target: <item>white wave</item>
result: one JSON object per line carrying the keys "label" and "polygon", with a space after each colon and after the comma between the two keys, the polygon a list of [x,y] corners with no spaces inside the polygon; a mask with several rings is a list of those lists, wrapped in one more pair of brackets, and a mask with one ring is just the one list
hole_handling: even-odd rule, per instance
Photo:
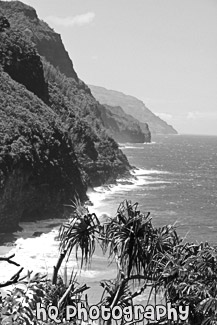
{"label": "white wave", "polygon": [[152,141],[154,142],[151,142],[147,143],[149,142],[144,142],[145,145],[149,145],[156,144],[156,142]]}
{"label": "white wave", "polygon": [[90,200],[94,205],[94,207],[101,205],[101,202],[106,198],[115,194],[115,193],[122,192],[126,192],[130,191],[136,187],[139,186],[143,185],[147,182],[146,181],[145,179],[141,177],[137,178],[138,177],[133,177],[126,180],[127,179],[120,179],[117,184],[112,185],[104,187],[97,187],[92,190],[88,191],[88,196]]}
{"label": "white wave", "polygon": [[144,149],[144,146],[123,146],[125,147],[121,147],[121,149]]}
{"label": "white wave", "polygon": [[88,278],[97,280],[102,278],[106,275],[107,275],[108,270],[107,272],[106,268],[105,271],[99,270],[81,270],[81,271],[79,275],[80,276],[84,278]]}
{"label": "white wave", "polygon": [[138,143],[138,145],[134,144],[136,145],[131,144],[121,143],[119,143],[119,148],[123,150],[124,149],[144,149],[146,145],[152,145],[158,143],[154,141],[152,142],[150,142]]}
{"label": "white wave", "polygon": [[101,215],[106,214],[102,209],[105,203],[105,199],[109,200],[111,198],[117,193],[117,194],[125,192],[131,193],[135,188],[142,186],[146,186],[156,184],[163,184],[169,183],[153,176],[155,175],[166,174],[170,173],[166,171],[152,170],[148,170],[140,168],[136,168],[131,171],[131,176],[127,178],[121,178],[117,180],[117,184],[113,184],[104,186],[96,187],[94,189],[90,189],[87,194],[89,198],[93,205],[93,206],[89,207],[90,212],[94,212],[99,215],[99,211]]}
{"label": "white wave", "polygon": [[[20,233],[20,238],[16,240],[13,247],[8,253],[8,255],[15,254],[14,260],[21,264],[24,268],[25,272],[28,270],[38,272],[47,273],[51,275],[53,271],[53,266],[56,264],[59,253],[59,243],[56,239],[58,232],[58,227],[57,227],[47,233],[42,233],[40,236],[36,237],[25,238],[25,234]],[[135,169],[131,171],[131,176],[127,178],[122,178],[118,179],[116,184],[107,185],[94,188],[94,190],[88,191],[89,198],[94,205],[89,208],[90,212],[95,212],[99,215],[101,215],[101,221],[105,221],[109,216],[113,215],[113,211],[109,211],[110,215],[107,213],[103,213],[105,202],[104,200],[116,196],[114,195],[128,192],[129,193],[133,191],[136,187],[149,185],[158,182],[162,182],[159,178],[154,176],[153,174],[161,174],[168,173],[163,171],[140,169]],[[6,263],[1,263],[0,281],[3,281],[14,275],[18,269],[13,265]],[[69,270],[73,268],[79,271],[79,266],[75,259],[75,255],[72,254],[67,268]],[[92,278],[97,278],[99,274],[94,271],[82,273],[82,276]],[[27,232],[29,235],[30,231],[27,226]],[[40,227],[35,230],[43,230]],[[61,274],[64,272],[61,269]],[[116,207],[114,207],[116,212]]]}
{"label": "white wave", "polygon": [[[26,274],[27,271],[40,272],[46,274],[51,275],[53,271],[53,268],[56,264],[58,258],[59,252],[59,242],[55,239],[58,233],[58,229],[54,229],[50,232],[42,235],[38,237],[30,238],[25,239],[21,237],[15,241],[14,246],[7,255],[15,254],[13,260],[19,263],[24,269],[22,274]],[[18,270],[16,266],[6,263],[1,263],[0,281],[4,281],[14,275]],[[77,266],[74,254],[73,253],[69,263],[69,268],[73,268]],[[63,273],[63,269],[59,272]]]}
{"label": "white wave", "polygon": [[149,170],[140,168],[136,168],[135,170],[134,168],[132,172],[131,170],[131,174],[135,176],[145,176],[155,174],[169,174],[171,173],[167,171],[163,171],[151,169]]}

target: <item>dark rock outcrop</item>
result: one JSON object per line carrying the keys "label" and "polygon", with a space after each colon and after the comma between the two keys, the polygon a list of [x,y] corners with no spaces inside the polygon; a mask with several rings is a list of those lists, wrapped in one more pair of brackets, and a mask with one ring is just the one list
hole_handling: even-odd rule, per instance
{"label": "dark rock outcrop", "polygon": [[0,33],[0,63],[6,72],[10,75],[12,79],[22,84],[29,90],[35,94],[45,102],[48,102],[48,92],[47,85],[44,78],[44,73],[41,58],[31,44],[23,39],[21,32],[11,30],[11,28]]}
{"label": "dark rock outcrop", "polygon": [[142,131],[145,132],[147,123],[148,123],[151,134],[177,134],[177,131],[170,125],[169,125],[149,110],[142,101],[136,98],[117,91],[111,90],[101,87],[89,85],[92,93],[97,100],[102,104],[106,104],[112,106],[120,106],[124,111],[126,113],[131,115],[139,121]]}
{"label": "dark rock outcrop", "polygon": [[37,14],[35,9],[19,1],[9,1],[11,2],[0,1],[0,9],[7,18],[12,28],[16,28],[18,30],[35,44],[40,55],[46,57],[49,62],[55,67],[59,68],[59,70],[67,76],[78,80],[78,77],[75,71],[71,60],[61,40],[61,36],[48,26],[48,24],[38,18]]}

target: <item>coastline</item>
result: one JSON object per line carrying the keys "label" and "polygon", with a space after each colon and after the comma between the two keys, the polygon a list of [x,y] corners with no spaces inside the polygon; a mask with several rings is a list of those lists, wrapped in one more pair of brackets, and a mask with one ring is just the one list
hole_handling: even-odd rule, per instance
{"label": "coastline", "polygon": [[[56,239],[59,227],[66,219],[54,218],[56,219],[47,219],[20,223],[20,230],[16,232],[3,234],[0,246],[0,255],[4,256],[15,254],[15,260],[24,267],[24,273],[32,270],[35,272],[47,273],[50,278],[59,253],[58,247],[59,243]],[[81,271],[73,253],[67,266],[68,271],[76,269],[78,273],[78,279],[79,283],[86,283],[92,288],[89,290],[91,303],[96,303],[102,290],[99,285],[100,280],[112,278],[116,276],[116,265],[108,265],[107,261],[107,257],[103,256],[99,248],[97,247],[93,257],[91,268]],[[94,211],[102,222],[104,211],[101,210],[103,201],[108,199],[111,194],[129,191],[138,186],[144,184],[144,178],[140,179],[132,172],[136,170],[138,174],[139,169],[133,169],[130,177],[121,178],[117,180],[116,184],[106,185],[94,188],[92,191],[89,191],[88,196],[93,205],[87,207],[92,214]],[[18,270],[14,266],[7,263],[2,263],[1,268],[0,281],[4,281],[10,274],[11,276]],[[119,207],[115,206],[112,211],[115,213]],[[60,273],[63,274],[63,269]],[[107,215],[109,213],[105,211]]]}
{"label": "coastline", "polygon": [[[196,194],[201,194],[201,187],[196,185],[203,184],[203,179],[198,178],[196,173],[200,169],[195,169],[194,160],[187,162],[186,167],[176,154],[182,156],[184,152],[180,150],[195,152],[201,157],[201,145],[200,138],[193,137],[192,145],[188,137],[179,137],[179,142],[172,140],[175,137],[170,137],[164,140],[162,138],[154,144],[150,145],[132,144],[126,144],[124,151],[129,158],[131,165],[138,166],[133,169],[130,177],[119,178],[115,184],[109,184],[91,189],[90,188],[88,193],[90,199],[94,205],[88,206],[90,213],[95,212],[99,218],[115,215],[119,204],[125,199],[131,199],[133,203],[138,202],[141,211],[144,212],[150,211],[153,218],[153,222],[158,226],[166,224],[172,224],[177,220],[179,221],[178,232],[182,237],[189,230],[188,240],[196,242],[204,239],[212,243],[212,240],[215,236],[217,229],[216,219],[195,218],[191,207],[196,208],[195,215],[198,216],[198,208],[202,216],[204,216],[203,211],[198,204]],[[22,265],[23,261],[31,270],[31,265],[37,266],[36,271],[48,272],[51,274],[53,266],[56,261],[58,253],[58,242],[54,240],[58,230],[58,225],[64,220],[60,219],[48,219],[30,223],[21,223],[25,231],[10,234],[10,242],[16,242],[16,246],[0,246],[1,251],[7,254],[16,253],[16,260]],[[111,278],[116,275],[116,270],[115,266],[108,267],[107,259],[100,254],[97,250],[94,255],[91,267],[79,274],[79,266],[72,255],[68,269],[69,270],[74,267],[78,272],[78,281],[81,283],[87,283],[91,288],[88,292],[91,298],[91,304],[97,302],[101,291],[99,284],[100,280]],[[210,144],[210,149],[206,144],[207,137],[204,141],[204,158],[208,157],[207,152],[216,152],[212,148],[213,141]],[[210,173],[215,170],[216,167],[213,161],[212,169],[208,166],[206,170],[212,176],[209,180],[213,181],[213,177]],[[14,275],[14,269],[9,270],[7,266],[2,273]],[[165,159],[164,153],[170,153],[174,160],[169,157],[162,162],[160,159]],[[185,192],[186,186],[189,190],[188,195],[184,196],[184,201],[181,200]],[[138,154],[141,158],[137,165],[135,158]],[[199,161],[196,156],[197,163],[203,164],[203,160]],[[37,232],[39,236],[33,237],[33,232]],[[176,200],[180,200],[179,204],[175,206]],[[50,265],[49,269],[44,262],[45,261]],[[56,230],[52,231],[55,224],[56,222]],[[197,147],[192,146],[196,144],[196,139],[198,143]],[[194,194],[192,201],[189,196]],[[26,258],[29,253],[29,262]],[[180,164],[183,169],[178,169]],[[215,203],[215,197],[211,203]],[[18,236],[24,237],[18,240]],[[202,198],[199,203],[203,204]],[[186,211],[182,212],[185,206]],[[213,208],[210,204],[208,208]],[[42,266],[40,270],[37,267]],[[188,142],[188,146],[184,145]],[[36,251],[32,250],[36,247]]]}

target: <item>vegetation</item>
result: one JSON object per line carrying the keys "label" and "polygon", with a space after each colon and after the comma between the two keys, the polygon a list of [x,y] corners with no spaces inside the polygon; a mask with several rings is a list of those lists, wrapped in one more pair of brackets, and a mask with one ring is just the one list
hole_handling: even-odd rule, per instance
{"label": "vegetation", "polygon": [[26,39],[21,32],[15,29],[10,28],[10,25],[8,21],[4,16],[0,16],[0,26],[2,25],[2,28],[0,27],[0,64],[6,72],[10,75],[12,79],[22,84],[29,90],[35,94],[40,98],[46,102],[47,102],[48,98],[47,93],[47,86],[44,79],[42,63],[40,57],[36,51],[34,47],[32,42]]}
{"label": "vegetation", "polygon": [[[178,235],[175,228],[169,225],[159,228],[154,227],[149,213],[142,214],[138,209],[138,204],[132,204],[128,201],[124,201],[118,208],[116,216],[101,224],[95,214],[90,214],[88,210],[77,203],[69,221],[61,226],[59,234],[60,246],[60,254],[54,272],[52,281],[38,274],[34,276],[28,272],[27,277],[20,278],[20,270],[12,279],[14,283],[18,282],[25,284],[24,289],[15,286],[8,296],[2,298],[0,305],[2,324],[8,324],[8,320],[17,324],[48,324],[49,322],[35,321],[35,303],[39,301],[47,306],[51,303],[58,306],[62,320],[64,319],[66,304],[77,305],[79,301],[88,308],[87,298],[83,297],[83,293],[88,289],[86,285],[80,287],[76,282],[76,277],[73,272],[69,283],[63,281],[58,274],[59,269],[63,261],[68,261],[73,251],[78,261],[80,259],[81,267],[91,263],[96,245],[100,245],[104,254],[108,253],[109,260],[115,261],[117,265],[117,275],[116,279],[104,281],[100,285],[105,289],[98,305],[113,308],[117,306],[122,307],[133,306],[135,298],[148,290],[150,299],[151,295],[157,296],[160,292],[164,292],[164,303],[170,302],[172,307],[189,306],[189,320],[168,321],[165,317],[157,321],[149,321],[150,324],[162,324],[215,325],[217,320],[216,307],[217,259],[217,249],[207,244],[194,244],[185,242]],[[0,262],[11,262],[18,266],[19,265],[12,260],[13,256],[8,258],[1,258]],[[69,323],[74,324],[79,322],[76,316]],[[78,258],[78,251],[82,252]],[[111,318],[106,322],[111,323]]]}
{"label": "vegetation", "polygon": [[[13,81],[7,74],[1,71],[0,76],[0,113],[1,117],[0,122],[0,172],[1,176],[0,189],[0,212],[1,230],[3,230],[5,225],[9,224],[11,230],[11,224],[15,227],[20,218],[39,217],[52,212],[52,214],[62,213],[62,205],[68,201],[71,196],[78,195],[81,199],[85,199],[86,188],[74,150],[74,145],[72,140],[66,129],[56,114],[32,93],[26,90],[26,88]],[[9,219],[4,220],[4,216]]]}
{"label": "vegetation", "polygon": [[[5,7],[4,14],[7,14],[7,18],[0,13],[0,105],[0,176],[0,226],[2,230],[11,230],[11,223],[16,229],[18,222],[22,219],[32,219],[57,215],[62,215],[63,205],[69,203],[71,197],[78,196],[81,200],[85,200],[87,186],[100,185],[107,181],[114,181],[118,175],[127,172],[130,167],[127,159],[119,149],[117,143],[111,138],[107,134],[101,120],[98,105],[85,84],[77,79],[68,78],[44,59],[40,57],[31,39],[16,29],[16,12],[20,21],[25,5],[15,2],[9,3],[17,8],[14,13],[7,10],[8,5],[1,2],[0,7]],[[34,10],[27,6],[28,20],[33,13],[33,21],[37,23]],[[49,28],[44,28],[45,35]]]}
{"label": "vegetation", "polygon": [[[70,198],[76,196],[84,201],[87,185],[98,185],[115,179],[118,174],[126,172],[130,166],[114,140],[108,136],[101,114],[101,106],[95,100],[87,86],[79,80],[74,71],[68,78],[45,59],[40,57],[32,41],[40,48],[40,41],[47,39],[49,43],[56,37],[48,26],[38,19],[34,9],[17,2],[0,2],[4,12],[0,16],[0,223],[1,231],[6,224],[16,226],[20,218],[37,217],[44,212],[47,216],[52,208],[52,214]],[[112,307],[119,306],[124,307],[133,306],[136,297],[149,293],[149,299],[163,291],[165,302],[171,302],[173,307],[189,305],[189,319],[184,324],[213,325],[217,323],[217,249],[207,244],[194,244],[184,242],[178,235],[175,228],[167,225],[161,228],[154,227],[149,213],[142,214],[138,209],[138,205],[125,201],[119,206],[116,216],[101,225],[97,216],[78,204],[73,207],[71,219],[61,227],[59,235],[60,245],[59,257],[54,268],[52,279],[29,272],[24,277],[22,268],[15,260],[14,256],[0,257],[0,263],[11,263],[18,269],[12,277],[0,285],[3,288],[13,285],[12,290],[5,296],[0,298],[0,324],[39,325],[53,323],[48,321],[40,321],[36,319],[36,305],[39,301],[48,307],[51,303],[59,308],[61,320],[65,318],[67,305],[75,306],[80,302],[88,308],[88,301],[84,295],[88,287],[77,283],[76,274],[72,273],[68,282],[67,277],[60,278],[59,271],[64,262],[68,262],[73,252],[80,262],[81,268],[91,264],[96,245],[100,245],[104,254],[108,254],[109,261],[117,264],[117,278],[103,281],[101,285],[104,290],[99,306]],[[79,321],[75,317],[69,322],[63,321],[64,324],[74,324]],[[166,319],[162,319],[157,323],[164,324],[169,323]],[[179,319],[176,323],[183,324]]]}
{"label": "vegetation", "polygon": [[47,23],[39,19],[35,9],[19,1],[9,1],[11,2],[0,1],[0,13],[6,17],[10,23],[11,28],[17,30],[28,40],[34,43],[37,48],[38,53],[42,56],[47,57],[48,61],[54,66],[57,67],[59,66],[61,71],[67,76],[78,80],[77,75],[73,68],[73,66],[68,54],[65,50],[63,45],[59,34],[55,33],[53,29],[49,27]]}
{"label": "vegetation", "polygon": [[[98,103],[93,97],[90,92],[90,89],[78,78],[71,61],[61,41],[60,36],[53,31],[47,24],[39,19],[35,10],[32,8],[20,2],[2,3],[0,1],[0,9],[10,22],[12,28],[20,31],[25,39],[34,43],[38,53],[48,61],[55,68],[62,72],[62,76],[52,77],[51,74],[56,75],[55,69],[50,73],[47,79],[47,71],[45,71],[46,79],[51,81],[51,77],[53,78],[52,82],[58,79],[58,86],[61,82],[61,92],[63,92],[65,96],[70,96],[70,102],[74,110],[80,111],[82,118],[90,116],[92,117],[93,126],[96,120],[102,125],[97,129],[101,130],[103,125],[106,127],[108,134],[113,137],[117,141],[121,142],[125,141],[138,142],[150,141],[150,133],[147,126],[145,134],[142,133],[137,121],[122,112],[112,109],[108,109]],[[66,78],[70,76],[69,80]]]}
{"label": "vegetation", "polygon": [[1,16],[0,19],[0,32],[2,32],[11,27],[10,26],[10,25],[7,19],[5,18],[7,17]]}

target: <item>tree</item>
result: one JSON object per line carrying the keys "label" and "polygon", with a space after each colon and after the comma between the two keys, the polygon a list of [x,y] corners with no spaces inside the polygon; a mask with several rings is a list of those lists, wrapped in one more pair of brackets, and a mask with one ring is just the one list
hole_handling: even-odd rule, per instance
{"label": "tree", "polygon": [[8,280],[2,283],[0,283],[0,288],[6,287],[8,286],[16,283],[19,282],[20,279],[20,275],[24,268],[19,266],[21,265],[19,264],[13,260],[15,254],[12,255],[7,257],[0,257],[0,262],[6,262],[10,264],[12,264],[20,268],[18,272],[17,272]]}
{"label": "tree", "polygon": [[[110,218],[101,226],[95,214],[89,214],[88,209],[79,208],[80,212],[76,211],[69,224],[64,225],[60,233],[61,248],[66,250],[64,254],[69,257],[74,247],[77,259],[77,249],[81,249],[81,268],[86,263],[90,263],[95,247],[96,241],[100,244],[104,253],[108,252],[109,259],[117,263],[117,277],[113,280],[102,281],[101,286],[105,289],[99,304],[112,308],[119,306],[123,308],[127,306],[133,306],[133,299],[142,294],[145,290],[149,290],[149,300],[152,293],[156,297],[159,291],[164,290],[165,303],[170,302],[172,307],[189,306],[189,317],[187,321],[179,320],[170,324],[212,325],[216,324],[217,318],[217,249],[207,244],[196,244],[184,242],[177,234],[175,227],[168,225],[158,228],[154,227],[149,212],[144,214],[139,211],[137,203],[133,204],[129,201],[124,201],[120,205],[114,218]],[[163,317],[160,321],[152,323],[159,324],[167,324],[168,320]],[[112,323],[110,318],[108,324]]]}
{"label": "tree", "polygon": [[6,17],[2,16],[0,16],[0,32],[4,32],[6,29],[10,28],[10,24]]}
{"label": "tree", "polygon": [[[140,295],[145,291],[149,292],[148,304],[152,293],[155,298],[160,290],[164,292],[165,303],[170,303],[173,309],[182,306],[189,306],[189,318],[185,320],[169,321],[164,317],[157,321],[149,321],[149,324],[214,325],[217,321],[217,248],[211,246],[207,243],[203,244],[188,243],[179,237],[174,227],[168,225],[158,228],[154,227],[149,212],[144,214],[138,210],[138,204],[132,204],[129,200],[121,203],[114,218],[110,218],[102,225],[94,213],[90,214],[86,207],[81,206],[79,201],[75,201],[71,218],[61,226],[59,234],[60,246],[60,253],[53,274],[52,281],[46,280],[43,285],[43,277],[36,275],[32,277],[28,273],[26,281],[28,290],[20,292],[15,289],[8,299],[3,302],[2,306],[7,309],[6,305],[11,307],[8,317],[20,320],[22,324],[43,324],[35,320],[35,301],[39,298],[47,307],[50,303],[59,307],[61,317],[64,317],[67,304],[75,306],[80,302],[88,308],[88,300],[83,298],[83,293],[89,288],[85,285],[81,286],[76,282],[76,274],[72,272],[70,280],[60,278],[59,271],[63,261],[68,262],[73,251],[82,268],[86,265],[90,265],[96,245],[100,245],[104,254],[108,253],[108,259],[117,263],[117,278],[102,281],[101,285],[104,290],[98,306],[112,309],[116,307],[121,309],[130,307],[134,308],[134,298]],[[75,316],[69,324],[74,324],[79,321]],[[41,296],[36,299],[34,295],[37,289]],[[19,297],[20,293],[24,302],[27,306],[20,303]],[[111,315],[107,321],[108,325],[112,323]],[[13,257],[5,258],[10,263]],[[21,280],[18,273],[17,281]],[[31,301],[32,294],[35,300]],[[16,310],[16,315],[11,311]],[[124,324],[123,318],[120,324]]]}
{"label": "tree", "polygon": [[[119,306],[123,308],[130,305],[133,306],[133,299],[141,294],[148,288],[155,288],[156,295],[156,286],[161,271],[159,268],[156,256],[163,253],[168,254],[172,252],[175,246],[179,244],[180,240],[174,228],[170,226],[166,226],[158,229],[154,228],[151,221],[150,213],[143,214],[138,209],[138,204],[133,204],[129,201],[124,201],[120,205],[114,218],[110,218],[102,226],[95,214],[90,214],[87,208],[82,207],[78,201],[74,207],[75,209],[69,221],[61,227],[59,236],[60,242],[60,253],[58,261],[54,268],[53,279],[53,284],[55,284],[60,267],[64,259],[68,261],[74,247],[77,260],[78,258],[78,250],[81,250],[81,269],[84,264],[90,264],[97,242],[101,247],[104,254],[108,253],[110,260],[116,262],[118,271],[116,279],[101,282],[101,285],[104,289],[103,295],[99,304],[112,308]],[[139,283],[139,289],[134,285]]]}

